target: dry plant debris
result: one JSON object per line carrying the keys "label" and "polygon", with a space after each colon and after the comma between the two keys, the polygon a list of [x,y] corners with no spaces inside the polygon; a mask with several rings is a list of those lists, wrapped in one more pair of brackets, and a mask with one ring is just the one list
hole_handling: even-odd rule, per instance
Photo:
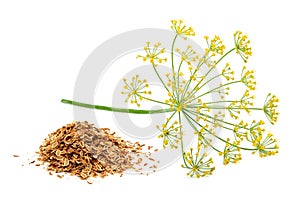
{"label": "dry plant debris", "polygon": [[[115,136],[115,133],[110,133],[110,129],[106,128],[96,128],[94,125],[87,122],[73,122],[62,127],[47,136],[47,137],[39,148],[37,160],[42,164],[45,164],[49,174],[58,173],[62,172],[77,176],[82,179],[86,179],[96,177],[100,177],[104,178],[110,174],[118,174],[122,175],[125,170],[133,169],[133,170],[138,171],[137,166],[142,163],[140,155],[145,155],[147,154],[142,152],[143,146],[137,142],[133,143],[128,141],[125,141],[119,137]],[[58,177],[63,178],[60,174]]]}

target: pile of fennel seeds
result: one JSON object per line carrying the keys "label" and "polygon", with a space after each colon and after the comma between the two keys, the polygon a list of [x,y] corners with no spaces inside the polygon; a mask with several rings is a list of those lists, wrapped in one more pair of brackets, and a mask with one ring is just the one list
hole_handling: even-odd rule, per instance
{"label": "pile of fennel seeds", "polygon": [[[87,122],[74,122],[66,125],[52,133],[47,137],[39,148],[37,160],[43,165],[45,165],[50,174],[57,173],[64,173],[77,176],[83,180],[100,177],[104,178],[110,174],[119,174],[122,176],[123,172],[127,170],[133,170],[137,172],[143,170],[139,166],[148,164],[142,160],[141,155],[146,156],[151,162],[155,161],[150,157],[151,153],[144,153],[142,150],[144,145],[139,144],[138,142],[132,143],[129,141],[125,141],[118,137],[107,128],[96,128],[94,125]],[[60,174],[57,177],[62,177]]]}

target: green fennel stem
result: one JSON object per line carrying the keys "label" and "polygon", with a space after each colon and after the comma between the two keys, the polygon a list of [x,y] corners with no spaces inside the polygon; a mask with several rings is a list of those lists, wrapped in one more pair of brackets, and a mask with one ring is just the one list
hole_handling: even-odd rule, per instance
{"label": "green fennel stem", "polygon": [[140,110],[136,109],[118,108],[106,106],[89,104],[65,99],[62,99],[61,102],[62,103],[73,105],[81,107],[94,109],[108,111],[119,112],[124,113],[141,114],[155,114],[171,112],[174,111],[170,108],[166,109],[150,110]]}

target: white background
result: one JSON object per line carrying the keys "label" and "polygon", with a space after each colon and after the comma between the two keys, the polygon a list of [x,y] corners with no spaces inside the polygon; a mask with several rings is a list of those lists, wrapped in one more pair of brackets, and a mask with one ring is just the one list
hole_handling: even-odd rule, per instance
{"label": "white background", "polygon": [[[299,12],[297,2],[292,0],[278,1],[166,1],[145,1],[54,1],[7,1],[0,1],[0,107],[1,124],[0,155],[1,162],[0,169],[0,199],[53,199],[57,198],[80,199],[126,198],[137,199],[187,198],[204,199],[246,199],[281,198],[300,199],[298,182],[300,178],[299,152],[299,88],[299,34]],[[82,64],[88,55],[100,44],[111,37],[123,32],[140,28],[168,28],[170,19],[182,18],[196,29],[198,39],[204,35],[218,34],[226,40],[230,40],[233,32],[237,29],[247,32],[252,41],[254,55],[249,63],[256,71],[258,83],[257,96],[265,96],[270,90],[280,98],[280,116],[278,124],[269,127],[279,140],[280,150],[278,156],[262,159],[246,153],[242,162],[237,165],[223,166],[220,161],[216,161],[217,169],[212,177],[200,179],[191,179],[186,177],[179,161],[167,169],[149,176],[133,176],[127,175],[121,178],[115,176],[106,178],[93,185],[89,185],[77,179],[60,179],[48,176],[43,170],[33,167],[21,167],[21,163],[31,156],[48,133],[73,120],[72,107],[60,103],[60,98],[72,98],[75,80]],[[22,155],[19,159],[13,158],[12,154]]]}

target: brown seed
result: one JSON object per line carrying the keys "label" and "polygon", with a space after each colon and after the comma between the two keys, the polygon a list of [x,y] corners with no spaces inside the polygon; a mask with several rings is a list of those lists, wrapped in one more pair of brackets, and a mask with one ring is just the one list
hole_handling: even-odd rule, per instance
{"label": "brown seed", "polygon": [[137,163],[138,164],[140,164],[142,162],[142,158],[138,158]]}
{"label": "brown seed", "polygon": [[64,166],[68,166],[69,164],[69,160],[65,158],[64,161],[63,167]]}
{"label": "brown seed", "polygon": [[64,177],[61,175],[57,175],[57,177],[61,179],[62,178]]}
{"label": "brown seed", "polygon": [[56,150],[56,154],[55,152],[56,156],[60,156],[61,155],[61,151],[60,150]]}
{"label": "brown seed", "polygon": [[13,157],[19,157],[19,155],[13,155]]}
{"label": "brown seed", "polygon": [[154,159],[149,157],[148,159],[152,161],[156,161]]}

